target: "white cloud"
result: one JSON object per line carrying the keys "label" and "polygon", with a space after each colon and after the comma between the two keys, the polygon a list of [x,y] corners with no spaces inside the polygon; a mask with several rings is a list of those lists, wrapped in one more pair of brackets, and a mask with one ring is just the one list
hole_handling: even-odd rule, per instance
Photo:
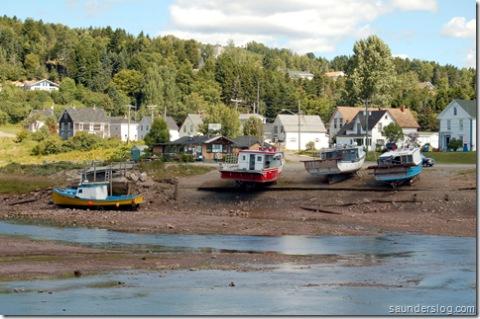
{"label": "white cloud", "polygon": [[170,7],[170,24],[168,28],[159,33],[163,35],[171,34],[183,38],[193,38],[203,42],[214,44],[225,44],[230,40],[239,45],[252,41],[257,41],[269,45],[289,48],[299,53],[312,52],[327,52],[334,51],[337,43],[347,37],[363,38],[373,33],[370,23],[383,14],[397,10],[436,10],[436,0],[340,0],[244,0],[240,1],[222,0],[175,0]]}
{"label": "white cloud", "polygon": [[415,10],[420,11],[436,11],[437,9],[437,2],[434,0],[392,0],[392,5],[396,8],[406,11],[411,11]]}
{"label": "white cloud", "polygon": [[476,31],[476,20],[472,19],[467,22],[465,17],[454,17],[443,27],[442,34],[447,36],[456,37],[466,38],[471,37],[475,37]]}
{"label": "white cloud", "polygon": [[475,68],[476,66],[476,51],[474,47],[470,48],[467,54],[466,61],[466,67],[470,67]]}

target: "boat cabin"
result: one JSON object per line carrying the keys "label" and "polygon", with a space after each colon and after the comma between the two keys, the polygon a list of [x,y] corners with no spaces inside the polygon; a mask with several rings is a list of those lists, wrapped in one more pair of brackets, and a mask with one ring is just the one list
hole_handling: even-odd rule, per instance
{"label": "boat cabin", "polygon": [[381,155],[378,160],[378,165],[382,166],[403,165],[417,165],[421,163],[421,158],[420,153],[418,149],[413,150],[399,151],[395,151],[387,152]]}
{"label": "boat cabin", "polygon": [[325,160],[331,160],[354,161],[358,161],[363,155],[363,151],[356,147],[352,148],[342,148],[328,149],[319,153],[320,159]]}
{"label": "boat cabin", "polygon": [[81,199],[104,200],[108,197],[108,189],[109,183],[103,182],[90,182],[88,183],[83,183],[79,185],[76,192],[75,196]]}
{"label": "boat cabin", "polygon": [[282,154],[274,151],[263,151],[248,150],[244,151],[240,151],[238,157],[238,169],[246,171],[261,171],[265,169],[281,167],[282,163]]}

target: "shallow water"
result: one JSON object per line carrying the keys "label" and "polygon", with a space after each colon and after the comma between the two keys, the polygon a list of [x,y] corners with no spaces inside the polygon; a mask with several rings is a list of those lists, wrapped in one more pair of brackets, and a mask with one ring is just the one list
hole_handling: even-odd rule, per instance
{"label": "shallow water", "polygon": [[[95,246],[126,245],[156,247],[160,249],[202,249],[256,251],[272,251],[291,254],[324,254],[353,255],[382,261],[372,266],[348,266],[340,264],[331,264],[307,266],[282,264],[271,271],[253,272],[219,271],[215,270],[156,272],[124,272],[88,277],[59,280],[29,281],[5,283],[0,286],[5,293],[0,295],[0,312],[4,314],[72,315],[103,314],[129,315],[138,314],[190,315],[197,314],[327,314],[389,314],[389,306],[406,305],[474,306],[476,298],[475,238],[411,235],[362,236],[358,237],[312,236],[283,236],[279,237],[202,235],[167,235],[131,234],[97,229],[75,228],[61,228],[13,224],[0,222],[0,234],[24,235],[36,239],[57,240]],[[228,287],[231,281],[235,282],[235,287]]]}

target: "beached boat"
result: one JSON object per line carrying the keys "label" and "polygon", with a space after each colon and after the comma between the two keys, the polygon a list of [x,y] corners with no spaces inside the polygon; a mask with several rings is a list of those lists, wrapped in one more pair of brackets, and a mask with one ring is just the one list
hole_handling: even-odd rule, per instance
{"label": "beached boat", "polygon": [[263,148],[258,150],[241,150],[237,156],[227,157],[224,162],[220,163],[219,171],[220,171],[222,179],[231,179],[240,184],[258,184],[275,183],[280,176],[284,163],[284,157],[282,152],[277,152],[275,148]]}
{"label": "beached boat", "polygon": [[110,184],[109,182],[82,182],[78,187],[72,188],[57,188],[53,190],[52,196],[52,200],[54,204],[61,206],[83,207],[88,208],[102,207],[105,208],[109,207],[113,208],[128,207],[135,209],[144,201],[143,196],[139,195],[109,195],[108,191]]}
{"label": "beached boat", "polygon": [[401,149],[384,153],[379,157],[377,165],[368,167],[369,169],[373,169],[375,178],[378,181],[389,184],[395,187],[407,183],[412,183],[415,178],[422,172],[422,158],[419,148],[413,148],[409,149]]}
{"label": "beached boat", "polygon": [[334,148],[324,149],[319,152],[316,159],[303,161],[306,171],[314,176],[325,176],[331,178],[340,175],[352,174],[358,171],[362,166],[364,162],[366,154],[361,146],[349,146],[345,145]]}

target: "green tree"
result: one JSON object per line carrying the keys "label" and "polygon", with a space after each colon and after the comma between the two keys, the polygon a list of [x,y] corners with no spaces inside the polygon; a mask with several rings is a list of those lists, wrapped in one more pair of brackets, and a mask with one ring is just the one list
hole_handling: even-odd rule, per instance
{"label": "green tree", "polygon": [[158,117],[154,119],[154,120],[150,130],[147,134],[144,139],[145,143],[151,148],[154,145],[160,143],[164,143],[169,141],[169,133],[167,125],[163,118],[158,118]]}
{"label": "green tree", "polygon": [[249,118],[248,118],[243,125],[243,134],[247,136],[255,136],[259,138],[260,139],[262,139],[264,134],[263,125],[262,121],[258,118],[253,116]]}
{"label": "green tree", "polygon": [[138,98],[142,88],[144,78],[142,74],[138,71],[134,70],[124,69],[119,72],[113,77],[112,81],[114,86],[124,94],[136,100]]}
{"label": "green tree", "polygon": [[448,149],[451,150],[456,151],[463,146],[463,141],[459,139],[453,138],[449,141],[448,145]]}
{"label": "green tree", "polygon": [[404,135],[402,129],[398,124],[394,123],[390,123],[390,124],[383,128],[382,134],[386,137],[389,142],[391,142],[395,143],[402,139],[403,139]]}
{"label": "green tree", "polygon": [[230,138],[234,138],[240,135],[240,127],[241,125],[239,117],[239,112],[232,108],[228,107],[223,104],[218,104],[216,105],[211,105],[207,111],[207,115],[203,122],[203,127],[202,125],[201,130],[204,134],[208,134],[208,124],[213,123],[217,123],[221,124],[220,134]]}
{"label": "green tree", "polygon": [[392,98],[391,93],[392,88],[395,81],[395,69],[392,60],[390,49],[379,37],[372,35],[366,39],[357,41],[353,47],[354,54],[352,58],[352,69],[348,75],[347,84],[347,88],[351,95],[350,101],[357,104],[370,99],[370,103],[384,106],[389,105]]}

